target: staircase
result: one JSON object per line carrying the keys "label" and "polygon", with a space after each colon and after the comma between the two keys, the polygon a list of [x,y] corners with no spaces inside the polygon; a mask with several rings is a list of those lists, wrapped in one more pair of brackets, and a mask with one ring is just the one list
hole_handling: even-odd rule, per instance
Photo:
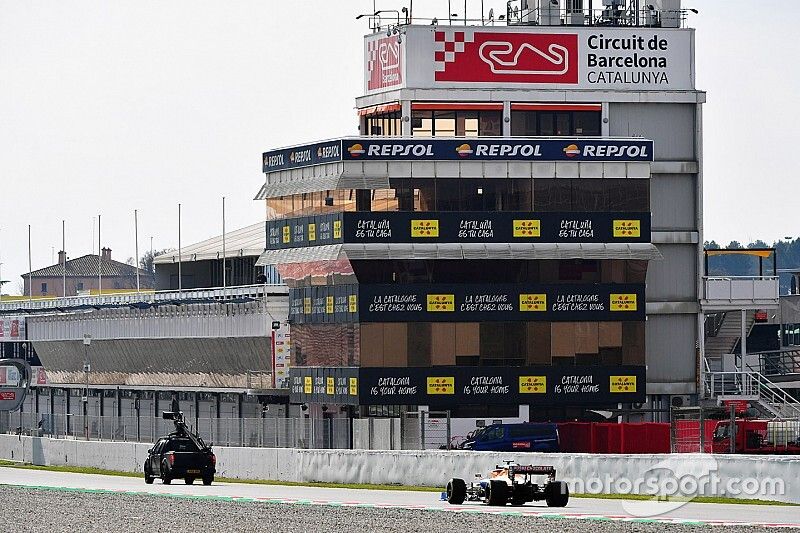
{"label": "staircase", "polygon": [[756,371],[735,371],[727,372],[710,370],[710,365],[707,365],[707,371],[704,376],[704,386],[707,399],[721,401],[727,400],[747,400],[758,410],[768,417],[781,418],[800,418],[800,402],[777,385]]}
{"label": "staircase", "polygon": [[[732,353],[741,336],[741,313],[737,312],[724,313],[724,318],[721,324],[715,333],[711,332],[705,339],[705,356],[711,371],[719,372],[723,370],[723,357],[728,354]],[[755,310],[749,310],[746,314],[746,324],[745,331],[750,332],[755,322]]]}

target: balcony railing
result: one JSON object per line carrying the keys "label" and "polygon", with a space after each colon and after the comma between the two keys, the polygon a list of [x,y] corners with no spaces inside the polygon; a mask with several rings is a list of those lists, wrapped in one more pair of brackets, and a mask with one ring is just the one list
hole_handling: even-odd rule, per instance
{"label": "balcony railing", "polygon": [[23,297],[13,300],[3,300],[0,304],[0,312],[23,314],[52,310],[61,311],[76,309],[107,308],[175,302],[191,303],[202,302],[240,301],[261,298],[269,294],[288,294],[288,289],[284,284],[276,285],[259,284],[224,288],[223,287],[161,291],[113,293],[101,295],[71,296],[64,298],[39,298],[27,299]]}
{"label": "balcony railing", "polygon": [[712,307],[729,305],[733,307],[742,305],[746,306],[775,307],[779,306],[779,278],[775,276],[729,276],[725,277],[704,277],[704,292],[703,299],[705,304]]}

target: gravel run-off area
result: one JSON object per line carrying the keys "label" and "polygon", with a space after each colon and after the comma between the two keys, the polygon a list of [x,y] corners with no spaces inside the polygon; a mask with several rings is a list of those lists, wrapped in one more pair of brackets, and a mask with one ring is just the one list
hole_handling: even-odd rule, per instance
{"label": "gravel run-off area", "polygon": [[[268,531],[277,533],[290,532],[383,532],[416,533],[491,531],[539,531],[573,533],[640,532],[644,533],[673,532],[722,531],[720,526],[680,525],[652,523],[613,522],[471,514],[435,511],[301,505],[192,499],[157,496],[62,491],[0,486],[0,520],[4,531],[88,532],[221,531]],[[724,526],[725,533],[781,531],[777,529]]]}

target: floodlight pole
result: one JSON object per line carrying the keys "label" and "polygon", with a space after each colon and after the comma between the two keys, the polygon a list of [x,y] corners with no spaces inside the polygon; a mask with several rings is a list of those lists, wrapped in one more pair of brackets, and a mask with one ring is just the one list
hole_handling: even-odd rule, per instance
{"label": "floodlight pole", "polygon": [[91,343],[91,335],[85,333],[83,338],[84,354],[84,363],[85,385],[85,389],[83,399],[83,413],[85,437],[88,442],[89,439],[88,409],[89,387],[89,373],[91,369],[88,352],[88,349]]}

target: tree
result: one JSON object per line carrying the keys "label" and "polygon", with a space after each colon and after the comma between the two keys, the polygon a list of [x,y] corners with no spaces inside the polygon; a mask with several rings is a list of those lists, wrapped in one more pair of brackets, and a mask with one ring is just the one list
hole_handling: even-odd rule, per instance
{"label": "tree", "polygon": [[715,249],[720,249],[720,245],[715,241],[713,240],[711,241],[705,241],[704,244],[704,249],[710,250]]}
{"label": "tree", "polygon": [[174,248],[165,248],[165,249],[153,251],[152,254],[149,250],[144,253],[140,259],[139,264],[141,269],[145,270],[154,274],[155,272],[154,263],[153,261],[155,257],[168,253],[175,250]]}
{"label": "tree", "polygon": [[741,243],[737,241],[734,240],[729,243],[727,247],[729,249],[742,249],[743,247]]}

